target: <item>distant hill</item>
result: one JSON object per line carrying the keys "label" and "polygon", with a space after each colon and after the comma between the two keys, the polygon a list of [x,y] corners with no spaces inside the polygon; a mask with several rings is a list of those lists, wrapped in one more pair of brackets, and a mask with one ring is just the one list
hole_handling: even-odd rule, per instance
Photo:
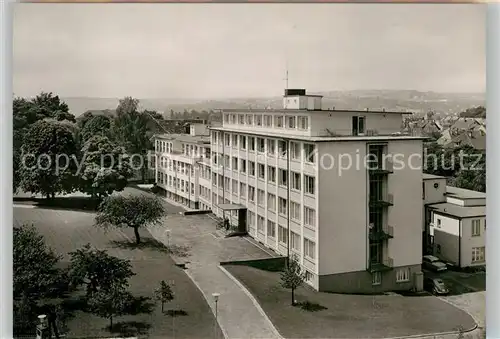
{"label": "distant hill", "polygon": [[[420,113],[431,111],[447,114],[462,112],[472,107],[485,106],[485,96],[481,93],[450,93],[422,92],[411,90],[353,90],[351,91],[339,91],[313,92],[324,96],[323,103],[323,108],[350,109],[379,109],[409,111]],[[282,108],[282,97],[264,97],[262,98],[231,98],[214,100],[165,98],[151,99],[140,99],[141,108],[165,113],[168,117],[170,111],[179,112],[195,110],[201,112],[224,108],[236,109],[241,108]],[[101,98],[69,97],[71,98],[60,98],[67,103],[72,113],[77,116],[89,110],[96,110],[115,109],[119,103],[119,98]]]}

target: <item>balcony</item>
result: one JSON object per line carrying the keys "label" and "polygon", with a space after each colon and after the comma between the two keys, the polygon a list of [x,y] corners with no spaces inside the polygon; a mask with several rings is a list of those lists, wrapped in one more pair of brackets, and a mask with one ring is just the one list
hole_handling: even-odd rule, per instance
{"label": "balcony", "polygon": [[393,238],[394,236],[394,232],[393,227],[388,225],[384,225],[383,227],[379,228],[371,228],[369,232],[369,240],[372,242],[385,241]]}
{"label": "balcony", "polygon": [[393,173],[393,162],[389,159],[382,157],[383,158],[379,161],[375,162],[370,162],[367,164],[370,175],[385,174],[389,174]]}
{"label": "balcony", "polygon": [[389,257],[386,258],[378,262],[370,262],[368,270],[371,273],[388,271],[392,270],[394,265],[393,263],[393,259]]}
{"label": "balcony", "polygon": [[393,206],[394,202],[394,199],[392,194],[380,194],[382,195],[374,196],[370,196],[369,205],[371,207],[384,207]]}

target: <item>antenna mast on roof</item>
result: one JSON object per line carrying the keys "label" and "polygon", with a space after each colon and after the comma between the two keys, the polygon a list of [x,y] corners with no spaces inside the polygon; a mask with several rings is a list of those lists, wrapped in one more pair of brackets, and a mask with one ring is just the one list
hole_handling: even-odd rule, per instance
{"label": "antenna mast on roof", "polygon": [[[288,82],[289,78],[288,73],[289,75],[288,68],[288,59],[287,57],[286,64],[285,79],[285,96],[288,89]],[[284,109],[288,108],[287,107],[287,104],[288,100],[284,99]]]}

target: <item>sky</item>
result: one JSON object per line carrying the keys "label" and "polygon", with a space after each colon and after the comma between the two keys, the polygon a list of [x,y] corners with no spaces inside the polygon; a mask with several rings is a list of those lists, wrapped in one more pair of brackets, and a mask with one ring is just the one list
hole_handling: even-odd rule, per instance
{"label": "sky", "polygon": [[14,4],[13,29],[13,88],[16,96],[33,96],[42,91],[55,93],[63,97],[95,97],[114,98],[128,96],[140,98],[201,98],[264,97],[281,95],[286,86],[285,75],[288,70],[288,88],[305,88],[310,92],[364,89],[407,89],[443,92],[483,92],[485,88],[486,5],[364,4],[43,4]]}

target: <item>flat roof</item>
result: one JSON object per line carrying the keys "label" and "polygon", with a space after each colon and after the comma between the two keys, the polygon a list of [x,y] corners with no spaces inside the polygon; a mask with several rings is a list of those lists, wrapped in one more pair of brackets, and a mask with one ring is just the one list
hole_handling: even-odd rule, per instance
{"label": "flat roof", "polygon": [[486,193],[460,188],[450,186],[446,186],[446,195],[449,197],[461,199],[486,199]]}
{"label": "flat roof", "polygon": [[230,113],[238,113],[236,112],[245,113],[264,113],[268,112],[269,113],[299,113],[304,112],[302,113],[313,112],[340,112],[361,113],[367,113],[390,114],[414,114],[411,112],[392,111],[376,110],[360,110],[338,109],[316,109],[312,110],[304,109],[219,109],[220,111]]}
{"label": "flat roof", "polygon": [[423,173],[423,180],[440,179],[446,179],[446,177],[442,176],[435,175],[431,174]]}
{"label": "flat roof", "polygon": [[154,139],[155,138],[171,140],[177,140],[182,142],[195,143],[210,143],[210,136],[205,136],[195,135],[195,136],[188,134],[158,134],[154,135]]}
{"label": "flat roof", "polygon": [[429,208],[438,213],[441,214],[461,219],[464,218],[482,217],[486,216],[486,206],[462,206],[449,203],[441,203],[429,205]]}
{"label": "flat roof", "polygon": [[391,135],[363,136],[337,136],[333,137],[327,136],[309,136],[293,135],[281,133],[273,133],[249,130],[243,130],[233,129],[222,127],[212,127],[211,130],[243,134],[261,136],[272,137],[284,139],[297,140],[313,142],[347,141],[354,141],[369,140],[373,141],[396,140],[424,140],[428,137],[415,136],[397,135]]}
{"label": "flat roof", "polygon": [[217,207],[225,211],[234,210],[238,210],[247,208],[243,205],[239,204],[221,204],[217,206]]}

